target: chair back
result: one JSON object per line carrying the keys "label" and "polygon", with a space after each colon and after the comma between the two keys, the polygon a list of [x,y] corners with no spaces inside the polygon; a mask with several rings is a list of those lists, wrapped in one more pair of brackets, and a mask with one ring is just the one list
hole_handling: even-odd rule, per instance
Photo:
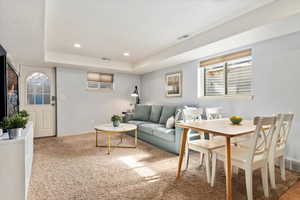
{"label": "chair back", "polygon": [[217,107],[215,108],[206,108],[205,113],[206,111],[206,114],[207,120],[220,119],[222,118],[221,109],[222,108]]}
{"label": "chair back", "polygon": [[184,122],[189,122],[202,120],[203,110],[203,108],[199,108],[191,107],[192,108],[187,108],[183,109],[183,118]]}
{"label": "chair back", "polygon": [[273,117],[255,117],[254,120],[254,124],[256,127],[255,132],[252,136],[250,143],[249,153],[249,157],[247,158],[249,162],[253,162],[254,157],[258,155],[262,155],[265,159],[267,159],[269,152],[270,148],[270,144],[273,136],[276,129],[276,123],[277,117],[275,116],[271,116]]}
{"label": "chair back", "polygon": [[289,135],[294,115],[293,113],[289,113],[287,114],[278,114],[277,117],[278,121],[277,122],[277,128],[272,139],[271,147],[272,155],[274,156],[276,152],[276,148],[282,148],[284,149],[286,145],[288,135]]}

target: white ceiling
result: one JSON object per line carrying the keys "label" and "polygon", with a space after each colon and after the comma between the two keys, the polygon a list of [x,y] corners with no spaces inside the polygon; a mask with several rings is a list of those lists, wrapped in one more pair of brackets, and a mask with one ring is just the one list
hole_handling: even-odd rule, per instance
{"label": "white ceiling", "polygon": [[[185,34],[194,34],[204,30],[224,20],[240,15],[242,11],[260,5],[269,1],[263,0],[183,0],[121,0],[90,0],[86,1],[78,0],[50,0],[47,6],[47,47],[49,51],[61,52],[66,53],[98,58],[105,57],[115,60],[136,63],[169,47],[177,43],[177,38]],[[82,45],[82,49],[77,49],[73,47],[74,42]],[[125,57],[121,54],[128,51],[132,55],[129,57]]]}
{"label": "white ceiling", "polygon": [[[183,0],[93,0],[0,0],[0,42],[8,51],[17,63],[34,66],[60,66],[103,69],[109,69],[131,73],[144,73],[168,66],[182,63],[223,51],[289,33],[298,30],[297,21],[290,18],[297,17],[300,12],[300,0],[294,0]],[[187,39],[178,41],[177,38],[186,34],[192,35]],[[73,48],[74,43],[80,43],[82,48]],[[280,21],[290,19],[291,23],[276,23]],[[124,57],[122,52],[130,52],[130,57]],[[101,60],[102,57],[111,58],[109,62]],[[284,31],[279,31],[284,26]]]}
{"label": "white ceiling", "polygon": [[44,52],[45,54],[44,43],[45,39],[44,35],[45,31],[44,14],[45,2],[42,0],[28,0],[24,1],[20,0],[0,0],[0,44],[3,45],[15,62],[30,64],[35,65],[44,65]]}

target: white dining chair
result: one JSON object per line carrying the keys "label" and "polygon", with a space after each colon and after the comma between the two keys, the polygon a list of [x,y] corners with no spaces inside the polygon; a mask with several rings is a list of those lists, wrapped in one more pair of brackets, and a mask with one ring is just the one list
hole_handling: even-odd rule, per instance
{"label": "white dining chair", "polygon": [[[206,175],[207,177],[207,182],[210,183],[211,175],[211,155],[213,150],[219,148],[224,147],[225,143],[223,138],[214,137],[214,138],[207,139],[206,140],[203,132],[198,132],[198,133],[200,137],[199,139],[192,140],[190,139],[194,136],[191,134],[191,130],[189,130],[188,135],[187,143],[185,153],[186,169],[188,169],[189,161],[189,154],[190,150],[192,150],[200,153],[200,165],[202,165],[204,157]],[[194,111],[187,109],[183,111],[184,115],[188,116],[190,116],[186,118],[197,118],[197,121],[198,120],[202,120],[202,118],[196,115],[201,115],[202,117],[203,112],[204,111],[200,109],[198,113]]]}
{"label": "white dining chair", "polygon": [[276,188],[275,177],[275,164],[276,160],[279,160],[279,163],[281,175],[281,179],[286,182],[285,167],[285,149],[288,135],[289,135],[294,115],[293,113],[289,113],[287,114],[278,114],[277,117],[278,121],[277,122],[277,128],[272,139],[269,156],[268,158],[269,170],[269,174],[270,178],[271,186],[274,190]]}
{"label": "white dining chair", "polygon": [[[222,108],[218,107],[214,107],[210,108],[206,108],[205,110],[206,120],[212,120],[219,119],[223,118],[222,113],[221,115],[222,111]],[[214,136],[213,134],[209,134],[209,138],[215,137]],[[223,136],[215,136],[218,137],[223,138]],[[225,143],[225,140],[224,141]]]}
{"label": "white dining chair", "polygon": [[[278,119],[274,116],[272,117],[254,117],[254,125],[256,125],[255,132],[251,136],[250,146],[248,147],[236,145],[233,144],[231,149],[232,159],[232,165],[241,169],[245,170],[246,181],[247,197],[248,200],[253,200],[252,182],[253,170],[261,169],[262,181],[263,185],[263,189],[265,197],[269,197],[268,178],[268,156],[272,137],[276,129],[276,119]],[[217,159],[222,161],[226,160],[225,148],[219,148],[221,149],[214,150],[212,156],[212,175],[211,186],[214,186],[216,170],[216,163]],[[266,125],[269,129],[263,129]]]}
{"label": "white dining chair", "polygon": [[[188,123],[189,122],[193,122],[202,120],[203,111],[205,111],[201,108],[191,107],[187,107],[187,106],[182,110],[183,116],[183,121]],[[189,163],[189,150],[188,145],[189,143],[192,139],[204,137],[204,135],[200,132],[194,132],[190,130],[189,129],[187,136],[187,143],[185,153],[185,161],[186,165],[185,166],[187,170]],[[200,165],[202,164],[201,153],[200,154]]]}
{"label": "white dining chair", "polygon": [[222,109],[219,107],[215,107],[213,108],[206,108],[205,111],[206,116],[207,120],[220,119],[222,118],[222,114],[221,113]]}

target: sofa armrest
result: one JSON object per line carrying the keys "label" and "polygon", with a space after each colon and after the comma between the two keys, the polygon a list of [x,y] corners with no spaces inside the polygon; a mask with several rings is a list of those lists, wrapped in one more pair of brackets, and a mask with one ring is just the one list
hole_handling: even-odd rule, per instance
{"label": "sofa armrest", "polygon": [[131,120],[133,119],[133,117],[134,113],[125,113],[123,120],[125,123],[126,123]]}

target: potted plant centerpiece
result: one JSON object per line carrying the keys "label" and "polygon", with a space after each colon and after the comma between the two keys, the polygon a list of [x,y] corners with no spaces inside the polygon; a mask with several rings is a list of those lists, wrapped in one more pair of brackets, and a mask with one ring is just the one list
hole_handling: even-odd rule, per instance
{"label": "potted plant centerpiece", "polygon": [[111,118],[112,123],[113,121],[113,126],[116,127],[118,127],[119,126],[122,119],[122,117],[117,115],[113,115]]}
{"label": "potted plant centerpiece", "polygon": [[29,116],[26,111],[19,113],[11,117],[8,117],[4,118],[3,123],[3,127],[8,130],[9,138],[9,139],[13,139],[20,135],[22,129],[25,128],[26,125],[28,121],[28,116]]}

